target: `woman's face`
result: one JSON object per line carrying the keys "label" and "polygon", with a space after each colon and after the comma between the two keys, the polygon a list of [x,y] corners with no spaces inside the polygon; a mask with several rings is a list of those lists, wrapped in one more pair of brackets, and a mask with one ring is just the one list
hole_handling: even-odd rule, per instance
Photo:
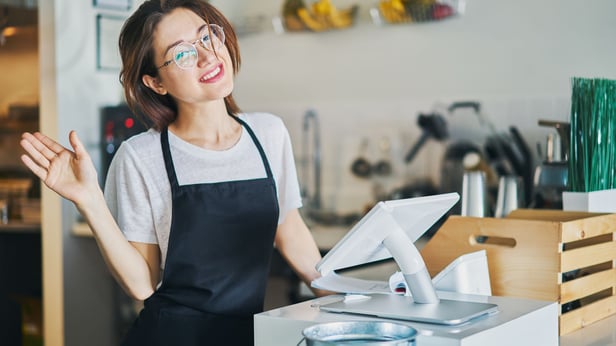
{"label": "woman's face", "polygon": [[[191,105],[216,101],[220,101],[231,93],[233,88],[233,69],[231,59],[227,49],[223,44],[214,52],[205,48],[200,41],[205,31],[206,42],[211,39],[213,44],[217,39],[213,33],[210,38],[207,23],[196,14],[188,9],[178,8],[167,15],[160,21],[154,33],[153,47],[155,64],[160,67],[158,71],[158,77],[153,79],[154,85],[147,85],[157,92],[163,94],[169,93],[179,105],[184,104]],[[173,60],[179,57],[176,47],[181,44],[189,49],[192,45],[196,50],[197,56],[193,67],[182,68]]]}

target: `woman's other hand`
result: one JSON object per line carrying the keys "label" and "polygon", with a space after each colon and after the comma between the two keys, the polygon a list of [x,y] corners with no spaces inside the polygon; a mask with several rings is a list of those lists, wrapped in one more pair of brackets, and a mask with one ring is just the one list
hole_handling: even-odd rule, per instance
{"label": "woman's other hand", "polygon": [[50,138],[40,133],[23,133],[20,144],[27,153],[21,156],[22,162],[51,189],[63,197],[73,202],[78,206],[89,199],[94,191],[99,190],[97,173],[89,155],[74,130],[69,133],[69,141],[74,151],[69,150]]}

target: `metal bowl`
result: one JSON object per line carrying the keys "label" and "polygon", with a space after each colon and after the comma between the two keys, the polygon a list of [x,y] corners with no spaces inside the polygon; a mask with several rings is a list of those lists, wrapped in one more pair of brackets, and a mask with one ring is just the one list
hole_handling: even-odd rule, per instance
{"label": "metal bowl", "polygon": [[388,322],[374,321],[355,321],[351,322],[337,322],[318,324],[304,329],[302,333],[306,342],[307,346],[321,346],[344,345],[385,346],[397,345],[404,346],[414,346],[417,332],[414,328],[401,324]]}

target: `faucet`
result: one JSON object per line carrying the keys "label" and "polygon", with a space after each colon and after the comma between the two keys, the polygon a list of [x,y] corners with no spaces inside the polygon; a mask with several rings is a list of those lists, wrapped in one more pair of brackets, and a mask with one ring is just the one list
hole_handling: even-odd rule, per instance
{"label": "faucet", "polygon": [[[336,225],[349,226],[361,218],[360,213],[339,214],[333,211],[326,211],[322,209],[321,180],[321,143],[319,121],[316,111],[312,109],[308,109],[303,117],[302,132],[302,160],[301,195],[304,201],[306,215],[312,222],[324,225]],[[308,187],[310,178],[313,178],[312,190],[310,194]],[[312,134],[311,139],[309,135],[312,130]]]}
{"label": "faucet", "polygon": [[[304,115],[303,120],[303,128],[302,135],[303,139],[302,156],[303,185],[302,194],[306,201],[307,207],[314,210],[321,210],[321,152],[320,133],[319,122],[317,114],[313,109],[308,109]],[[308,153],[309,141],[308,134],[312,127],[312,152],[313,186],[312,196],[308,191],[307,187],[309,174],[308,169],[310,165],[310,161],[308,158]]]}

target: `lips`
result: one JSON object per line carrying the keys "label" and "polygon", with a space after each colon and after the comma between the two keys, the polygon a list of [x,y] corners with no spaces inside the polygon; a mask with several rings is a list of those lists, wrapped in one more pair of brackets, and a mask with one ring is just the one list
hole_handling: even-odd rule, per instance
{"label": "lips", "polygon": [[224,75],[224,69],[222,64],[220,64],[216,66],[216,67],[205,74],[199,79],[200,82],[205,83],[212,83],[216,82],[221,79]]}

